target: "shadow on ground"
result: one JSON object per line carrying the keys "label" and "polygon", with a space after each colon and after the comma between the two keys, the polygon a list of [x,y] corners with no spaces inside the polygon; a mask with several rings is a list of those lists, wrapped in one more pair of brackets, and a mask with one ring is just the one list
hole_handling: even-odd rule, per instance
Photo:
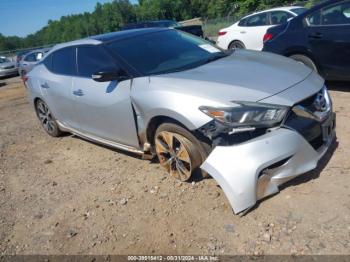
{"label": "shadow on ground", "polygon": [[326,84],[329,90],[345,92],[350,92],[350,81],[346,82],[347,81],[337,81],[339,82],[333,81],[327,81]]}

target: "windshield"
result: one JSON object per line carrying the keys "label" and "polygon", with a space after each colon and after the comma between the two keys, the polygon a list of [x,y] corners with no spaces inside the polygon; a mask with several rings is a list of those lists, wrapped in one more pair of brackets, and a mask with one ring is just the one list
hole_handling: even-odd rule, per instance
{"label": "windshield", "polygon": [[4,57],[0,57],[0,63],[3,63],[10,62],[10,60]]}
{"label": "windshield", "polygon": [[113,42],[108,44],[107,47],[113,53],[119,56],[131,66],[143,75],[150,75],[187,70],[221,58],[228,55],[207,41],[176,30],[168,30],[149,34],[141,35],[139,36]]}
{"label": "windshield", "polygon": [[291,9],[291,13],[292,12],[296,14],[299,15],[303,13],[309,9],[305,8],[293,8],[295,9]]}

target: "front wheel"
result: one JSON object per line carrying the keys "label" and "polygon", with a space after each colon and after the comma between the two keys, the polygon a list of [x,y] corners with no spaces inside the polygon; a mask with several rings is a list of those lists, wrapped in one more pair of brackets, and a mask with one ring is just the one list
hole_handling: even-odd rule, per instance
{"label": "front wheel", "polygon": [[204,142],[200,142],[194,135],[184,128],[172,123],[166,123],[159,126],[156,132],[154,140],[156,152],[160,163],[167,171],[173,177],[181,181],[186,181],[190,179],[193,173],[199,172],[202,177],[206,177],[208,175],[199,169],[200,166],[207,157],[209,153],[210,146]]}

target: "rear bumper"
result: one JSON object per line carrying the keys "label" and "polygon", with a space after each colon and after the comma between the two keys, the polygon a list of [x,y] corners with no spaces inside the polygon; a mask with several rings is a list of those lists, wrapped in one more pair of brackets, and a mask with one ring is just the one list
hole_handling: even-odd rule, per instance
{"label": "rear bumper", "polygon": [[278,186],[294,178],[315,168],[322,157],[335,139],[335,130],[332,130],[324,144],[315,150],[305,138],[297,132],[293,130],[285,128],[281,128],[244,143],[237,145],[225,147],[221,146],[216,147],[203,164],[201,168],[207,172],[216,180],[223,190],[227,197],[235,213],[239,213],[255,205],[258,200],[278,192]]}

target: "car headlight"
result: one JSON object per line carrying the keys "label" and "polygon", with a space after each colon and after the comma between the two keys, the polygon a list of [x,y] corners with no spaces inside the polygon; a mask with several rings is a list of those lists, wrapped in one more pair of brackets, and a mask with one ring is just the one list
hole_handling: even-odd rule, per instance
{"label": "car headlight", "polygon": [[272,127],[280,124],[286,115],[288,111],[288,107],[283,106],[266,104],[262,103],[240,102],[233,102],[239,106],[233,107],[221,108],[217,108],[202,106],[199,109],[204,113],[223,124],[228,125],[234,127],[256,127],[254,128]]}

